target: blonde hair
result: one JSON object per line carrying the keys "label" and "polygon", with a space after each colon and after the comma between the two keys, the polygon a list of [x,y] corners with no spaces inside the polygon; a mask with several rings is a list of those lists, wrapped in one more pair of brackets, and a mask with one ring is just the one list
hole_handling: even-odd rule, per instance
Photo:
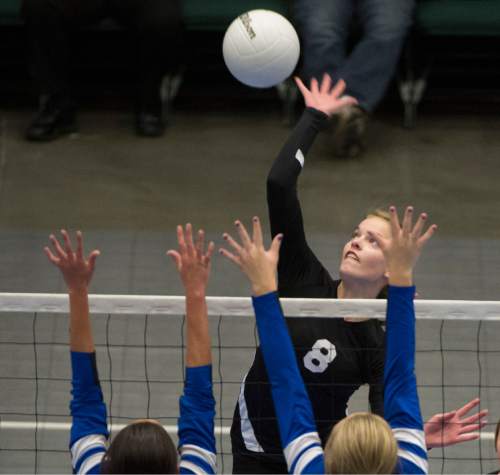
{"label": "blonde hair", "polygon": [[391,218],[390,217],[390,213],[386,210],[381,208],[377,208],[371,211],[370,211],[366,214],[366,218],[372,217],[376,217],[384,220],[388,222],[390,222]]}
{"label": "blonde hair", "polygon": [[340,421],[333,429],[330,435],[325,448],[325,467],[327,473],[352,474],[374,474],[393,473],[397,460],[397,444],[394,436],[387,422],[380,416],[369,413],[355,413]]}

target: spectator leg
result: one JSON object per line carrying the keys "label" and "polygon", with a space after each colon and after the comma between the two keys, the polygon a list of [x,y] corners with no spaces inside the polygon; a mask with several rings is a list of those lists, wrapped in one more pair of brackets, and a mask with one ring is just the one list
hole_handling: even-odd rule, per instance
{"label": "spectator leg", "polygon": [[357,98],[362,108],[369,112],[373,111],[382,98],[390,81],[394,74],[407,33],[411,25],[415,3],[415,0],[360,0],[358,14],[363,30],[362,37],[340,70],[340,74],[347,82],[347,93]]}
{"label": "spectator leg", "polygon": [[39,87],[42,94],[58,98],[61,102],[72,101],[69,82],[69,71],[71,55],[70,44],[70,32],[80,26],[96,21],[105,14],[104,0],[23,0],[22,7],[22,15],[26,24],[30,48],[30,57],[29,64],[30,70]]}
{"label": "spectator leg", "polygon": [[146,110],[156,115],[161,115],[165,116],[168,112],[170,103],[179,87],[182,76],[179,66],[182,62],[182,46],[184,38],[184,27],[182,17],[181,4],[179,0],[111,0],[113,10],[117,19],[135,32],[137,39],[138,110]]}
{"label": "spectator leg", "polygon": [[302,60],[301,75],[303,79],[308,80],[313,77],[320,79],[325,72],[331,74],[334,80],[339,78],[339,71],[345,60],[346,52],[346,45],[349,35],[353,11],[352,0],[295,0],[294,5],[293,17],[301,38],[302,48]]}

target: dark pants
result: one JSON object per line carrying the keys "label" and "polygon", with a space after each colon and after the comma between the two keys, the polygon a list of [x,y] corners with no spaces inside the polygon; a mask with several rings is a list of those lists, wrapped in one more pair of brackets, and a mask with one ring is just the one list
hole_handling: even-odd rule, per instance
{"label": "dark pants", "polygon": [[[306,79],[313,77],[320,79],[325,72],[329,73],[335,80],[341,78],[347,82],[347,94],[354,96],[365,110],[371,112],[381,100],[396,68],[403,44],[412,21],[415,0],[294,0],[294,17],[301,36],[303,57],[302,75]],[[354,16],[361,26],[361,37],[350,54],[346,52]]]}
{"label": "dark pants", "polygon": [[277,455],[273,455],[261,453],[255,453],[248,451],[243,451],[237,452],[233,451],[233,474],[287,474],[288,472],[285,457],[281,454]]}
{"label": "dark pants", "polygon": [[[135,37],[136,50],[131,52],[132,61],[135,61],[139,83],[139,95],[142,102],[157,99],[160,82],[169,62],[176,61],[175,55],[179,54],[183,28],[180,0],[23,0],[22,13],[27,27],[31,49],[30,69],[40,88],[42,94],[49,94],[66,100],[71,98],[69,75],[72,56],[70,44],[70,36],[72,32],[82,27],[94,24],[106,18],[112,18],[131,31]],[[131,48],[128,44],[123,48]]]}

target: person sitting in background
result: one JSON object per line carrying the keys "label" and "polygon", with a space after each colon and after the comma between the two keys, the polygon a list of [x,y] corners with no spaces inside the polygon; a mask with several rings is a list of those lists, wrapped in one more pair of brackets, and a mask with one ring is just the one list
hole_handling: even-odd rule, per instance
{"label": "person sitting in background", "polygon": [[96,23],[109,17],[133,31],[137,41],[137,51],[130,54],[131,60],[135,60],[139,84],[136,108],[136,130],[139,135],[152,137],[162,135],[165,127],[162,112],[160,93],[161,82],[169,61],[174,62],[179,50],[179,42],[183,31],[180,0],[23,0],[21,12],[27,28],[30,51],[30,70],[40,90],[40,109],[27,129],[26,138],[33,141],[48,141],[77,130],[76,115],[76,102],[70,86],[69,73],[72,52],[70,46],[70,33],[79,28]]}
{"label": "person sitting in background", "polygon": [[[395,71],[406,36],[412,22],[415,0],[295,0],[293,5],[294,11],[294,19],[301,37],[303,57],[301,75],[304,80],[321,77],[327,72],[336,79],[344,79],[348,86],[346,94],[357,99],[357,103],[338,111],[333,118],[333,154],[340,157],[356,157],[362,150],[365,131],[368,117],[380,102]],[[354,17],[359,24],[360,37],[353,47],[352,51],[348,52],[348,46]]]}
{"label": "person sitting in background", "polygon": [[203,231],[199,232],[196,246],[193,242],[191,225],[187,225],[185,233],[180,225],[177,229],[179,249],[167,252],[175,262],[185,288],[187,328],[186,373],[183,394],[180,399],[179,438],[180,459],[170,436],[158,421],[150,419],[142,419],[134,421],[119,432],[107,448],[108,432],[106,409],[99,380],[89,312],[88,291],[99,250],[94,250],[85,258],[82,234],[77,232],[77,248],[75,253],[67,231],[62,230],[63,246],[54,235],[50,236],[52,251],[48,246],[44,250],[49,260],[60,269],[68,290],[70,309],[70,340],[72,375],[72,400],[70,405],[72,420],[70,443],[73,473],[215,473],[216,453],[214,430],[215,404],[212,387],[211,347],[205,296],[214,244],[210,243],[205,252]]}

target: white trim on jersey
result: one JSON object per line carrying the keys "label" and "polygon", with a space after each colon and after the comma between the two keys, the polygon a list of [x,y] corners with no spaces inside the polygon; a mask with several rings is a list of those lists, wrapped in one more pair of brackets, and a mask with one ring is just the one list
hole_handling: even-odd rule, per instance
{"label": "white trim on jersey", "polygon": [[410,462],[419,468],[423,473],[427,474],[429,468],[427,460],[417,455],[412,452],[399,448],[398,451],[398,457],[402,458]]}
{"label": "white trim on jersey", "polygon": [[241,432],[242,436],[246,449],[253,452],[264,452],[262,447],[257,440],[250,420],[248,415],[248,411],[244,394],[245,388],[245,384],[248,373],[244,377],[240,388],[240,392],[238,400],[238,405],[239,409]]}
{"label": "white trim on jersey", "polygon": [[300,164],[302,168],[304,167],[305,159],[303,153],[300,148],[296,151],[295,157]]}
{"label": "white trim on jersey", "polygon": [[179,467],[188,470],[193,473],[199,475],[204,475],[208,472],[203,471],[199,465],[190,461],[189,461],[184,460],[180,462]]}
{"label": "white trim on jersey", "polygon": [[[309,432],[301,435],[292,441],[285,447],[284,452],[289,471],[296,461],[297,466],[301,462],[303,458],[318,447],[321,448],[321,442],[317,432]],[[319,454],[315,453],[312,458],[307,457],[308,463]],[[311,447],[303,453],[301,453],[306,447]],[[296,468],[293,472],[297,472]],[[300,459],[296,460],[298,456]]]}
{"label": "white trim on jersey", "polygon": [[101,446],[106,447],[107,440],[105,436],[101,434],[91,434],[76,441],[71,448],[72,460],[76,461],[81,458],[82,454],[87,451],[96,447]]}
{"label": "white trim on jersey", "polygon": [[303,473],[308,464],[318,457],[324,455],[323,449],[319,446],[313,446],[301,455],[294,469],[294,473]]}
{"label": "white trim on jersey", "polygon": [[202,460],[212,467],[214,472],[216,472],[216,454],[210,451],[196,445],[190,444],[186,444],[180,447],[180,451],[181,457],[186,456],[193,456]]}
{"label": "white trim on jersey", "polygon": [[85,461],[80,467],[77,473],[80,474],[85,474],[89,472],[90,470],[101,463],[105,453],[104,451],[102,452],[96,453],[91,456],[85,460]]}
{"label": "white trim on jersey", "polygon": [[[85,457],[85,453],[95,448],[102,447],[104,452],[106,450],[107,440],[105,436],[101,434],[91,434],[76,441],[71,448],[72,462],[73,467],[76,467],[80,460],[80,459]],[[102,459],[102,453],[95,455],[100,455]],[[87,465],[85,461],[82,465]],[[81,467],[79,471],[81,473]]]}
{"label": "white trim on jersey", "polygon": [[426,452],[425,431],[417,429],[401,428],[392,428],[392,431],[396,440],[407,443],[417,446]]}

